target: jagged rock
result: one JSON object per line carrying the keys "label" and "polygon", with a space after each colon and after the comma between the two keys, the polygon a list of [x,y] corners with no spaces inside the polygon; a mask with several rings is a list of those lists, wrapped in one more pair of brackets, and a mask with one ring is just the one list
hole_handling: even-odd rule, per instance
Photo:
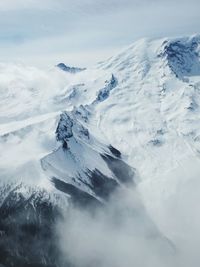
{"label": "jagged rock", "polygon": [[183,76],[198,75],[200,74],[200,64],[198,48],[199,42],[199,37],[192,37],[194,38],[184,40],[186,39],[183,38],[179,40],[167,41],[166,40],[163,44],[163,51],[158,55],[164,57],[165,57],[168,62],[168,64],[171,69],[175,74],[178,78],[183,78]]}
{"label": "jagged rock", "polygon": [[68,139],[72,137],[73,135],[72,129],[73,125],[73,121],[67,113],[68,112],[63,112],[60,116],[60,120],[58,124],[58,126],[56,130],[56,139],[64,144],[65,143],[69,140]]}
{"label": "jagged rock", "polygon": [[121,152],[111,145],[110,144],[109,149],[113,155],[117,157],[117,158],[121,158]]}
{"label": "jagged rock", "polygon": [[86,70],[86,68],[71,67],[68,66],[63,63],[59,63],[57,66],[58,68],[66,72],[72,73],[76,73]]}
{"label": "jagged rock", "polygon": [[101,101],[99,102],[103,101],[109,97],[110,91],[116,87],[118,82],[114,75],[112,74],[110,81],[106,81],[106,83],[105,87],[101,89],[98,93],[97,97],[97,101]]}
{"label": "jagged rock", "polygon": [[85,138],[89,139],[89,131],[80,123],[78,121],[76,117],[76,115],[80,115],[80,113],[77,114],[75,110],[71,113],[63,112],[60,116],[60,120],[58,124],[58,126],[56,130],[56,139],[62,143],[64,148],[68,148],[68,146],[67,144],[70,138],[74,137],[75,134],[75,140],[77,137],[81,138],[85,139]]}

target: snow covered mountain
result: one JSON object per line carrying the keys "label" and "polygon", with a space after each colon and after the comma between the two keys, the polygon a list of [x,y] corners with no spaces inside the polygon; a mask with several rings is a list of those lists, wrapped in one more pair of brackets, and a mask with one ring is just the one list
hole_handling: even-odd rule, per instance
{"label": "snow covered mountain", "polygon": [[[159,236],[161,232],[175,243],[180,236],[182,229],[178,232],[178,225],[172,222],[171,227],[175,229],[173,233],[165,222],[165,216],[171,216],[168,213],[164,214],[162,209],[178,191],[182,197],[185,193],[185,187],[190,183],[189,176],[175,175],[191,164],[196,169],[199,165],[200,141],[200,36],[173,39],[166,38],[157,40],[141,39],[117,55],[89,69],[81,69],[74,71],[63,69],[64,64],[46,71],[20,65],[2,64],[0,66],[0,182],[0,211],[2,215],[0,221],[0,233],[8,240],[12,239],[6,230],[7,224],[13,229],[12,220],[16,220],[16,204],[25,223],[18,226],[23,237],[27,232],[37,236],[35,228],[40,229],[40,213],[44,219],[44,226],[48,219],[67,207],[70,199],[77,204],[85,207],[92,204],[104,205],[118,187],[130,187],[137,188],[141,195],[141,201],[157,226]],[[9,241],[1,243],[0,263],[10,266],[17,265],[16,260],[25,247],[22,246],[12,254]],[[52,248],[47,247],[39,259],[36,266],[58,266],[54,257],[48,262],[47,258]],[[43,205],[47,205],[49,214],[44,215]],[[145,212],[141,216],[149,217]],[[28,264],[25,260],[19,264]],[[34,227],[29,230],[30,223]],[[29,220],[30,213],[33,218]]]}

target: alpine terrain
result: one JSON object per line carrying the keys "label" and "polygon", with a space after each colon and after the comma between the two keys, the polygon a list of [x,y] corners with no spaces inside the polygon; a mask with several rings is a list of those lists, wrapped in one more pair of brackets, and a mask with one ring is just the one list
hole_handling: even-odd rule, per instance
{"label": "alpine terrain", "polygon": [[[194,233],[200,222],[198,214],[200,155],[200,37],[196,35],[182,38],[144,39],[137,41],[117,55],[91,68],[68,67],[63,62],[48,70],[42,70],[18,64],[0,63],[0,229],[0,266],[9,267],[61,267],[65,266],[82,267],[120,267],[175,266],[178,260],[178,255],[192,253],[189,249],[200,240]],[[124,237],[124,230],[129,241],[125,250],[109,250],[109,258],[105,256],[103,248],[95,247],[101,234],[96,237],[87,250],[85,243],[85,233],[91,234],[90,241],[96,230],[101,228],[101,214],[108,219],[108,214],[112,214],[112,224],[116,230],[112,237],[113,243],[107,240],[108,247],[116,246],[117,235]],[[98,218],[98,224],[91,225],[87,220],[80,224],[74,234],[67,230],[75,226],[77,217],[69,217],[74,210],[92,218]],[[139,257],[139,249],[145,242],[146,256]],[[138,246],[131,249],[132,239],[142,241],[135,241]],[[189,262],[186,266],[197,266],[198,262]],[[123,265],[118,258],[118,254],[122,253]],[[126,261],[137,250],[132,260]],[[80,227],[83,231],[78,238]],[[114,252],[116,260],[111,257]],[[130,220],[127,226],[127,216]]]}

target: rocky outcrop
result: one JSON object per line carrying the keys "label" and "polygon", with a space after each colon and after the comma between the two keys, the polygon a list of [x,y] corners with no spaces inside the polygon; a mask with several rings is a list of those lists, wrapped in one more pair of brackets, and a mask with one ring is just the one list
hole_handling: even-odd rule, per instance
{"label": "rocky outcrop", "polygon": [[178,40],[165,41],[163,44],[161,53],[158,55],[164,57],[167,61],[170,68],[175,74],[177,77],[182,78],[183,76],[200,75],[200,58],[199,54],[200,40],[200,36],[196,36],[189,39],[187,38],[176,39]]}
{"label": "rocky outcrop", "polygon": [[97,101],[101,102],[105,100],[109,97],[110,91],[114,89],[117,86],[118,82],[115,76],[114,77],[113,73],[110,80],[105,82],[105,87],[99,90],[96,101]]}
{"label": "rocky outcrop", "polygon": [[56,137],[57,141],[59,141],[63,143],[66,143],[70,137],[71,138],[73,135],[72,128],[74,123],[73,122],[72,118],[66,113],[68,112],[64,112],[60,115],[60,119],[56,130]]}
{"label": "rocky outcrop", "polygon": [[66,72],[73,73],[73,74],[86,70],[86,68],[71,67],[68,66],[63,63],[59,63],[57,66],[58,68]]}

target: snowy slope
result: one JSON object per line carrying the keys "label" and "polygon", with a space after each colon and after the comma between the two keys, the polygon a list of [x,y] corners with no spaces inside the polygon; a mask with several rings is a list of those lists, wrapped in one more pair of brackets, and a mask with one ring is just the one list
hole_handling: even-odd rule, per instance
{"label": "snowy slope", "polygon": [[[200,65],[199,60],[199,36],[193,36],[188,38],[151,40],[144,39],[135,43],[117,55],[91,69],[85,70],[79,73],[73,74],[63,72],[56,68],[46,71],[39,70],[25,66],[1,64],[1,82],[0,86],[1,94],[0,130],[2,151],[6,151],[2,156],[1,169],[6,171],[10,159],[14,159],[19,168],[18,162],[28,162],[40,159],[58,146],[55,142],[54,134],[60,111],[65,110],[72,110],[74,106],[86,106],[89,111],[90,115],[86,114],[88,130],[93,132],[95,137],[108,145],[111,144],[118,148],[127,158],[128,162],[139,171],[142,180],[148,179],[178,167],[182,161],[191,156],[199,153],[200,145],[199,141],[200,131],[198,126],[199,116]],[[12,151],[6,148],[14,147]],[[22,154],[26,155],[25,160]],[[19,153],[19,157],[15,156]]]}
{"label": "snowy slope", "polygon": [[[114,73],[118,80],[118,85],[111,94],[111,98],[96,107],[94,119],[105,139],[111,141],[127,157],[129,164],[135,167],[140,174],[141,182],[138,187],[150,213],[162,231],[175,242],[180,243],[184,240],[190,240],[191,244],[198,239],[189,229],[198,229],[199,218],[195,206],[199,199],[198,185],[200,168],[199,156],[200,148],[200,129],[199,125],[200,119],[200,39],[198,35],[186,38],[154,40],[140,40],[119,55],[100,65],[99,68]],[[168,218],[173,218],[169,223]],[[190,232],[186,237],[185,232]]]}
{"label": "snowy slope", "polygon": [[1,167],[3,174],[10,165],[10,160],[14,160],[13,164],[19,169],[21,163],[37,165],[39,160],[59,146],[55,141],[54,134],[60,111],[65,110],[72,110],[73,106],[86,108],[90,112],[86,115],[87,123],[86,127],[99,140],[107,145],[111,144],[120,150],[127,158],[129,164],[137,169],[140,174],[142,180],[147,180],[176,168],[185,160],[192,155],[198,155],[200,147],[200,131],[198,126],[199,118],[200,86],[199,39],[198,35],[186,38],[153,40],[142,39],[138,41],[117,55],[104,62],[100,63],[93,68],[74,74],[63,72],[56,68],[46,71],[19,65],[11,65],[1,64],[0,74],[1,106],[0,119],[1,149],[6,152],[2,154]]}
{"label": "snowy slope", "polygon": [[[179,52],[182,57],[183,66],[173,58],[169,58],[167,47],[177,42],[177,40],[170,41],[166,40],[153,41],[143,40],[138,42],[116,57],[112,58],[107,62],[99,66],[107,71],[113,72],[119,81],[119,85],[112,93],[112,98],[100,104],[95,112],[98,123],[100,129],[105,129],[104,134],[108,140],[112,140],[121,151],[129,156],[129,159],[133,165],[137,165],[143,178],[154,175],[158,172],[162,172],[177,166],[182,158],[186,157],[194,152],[198,153],[199,141],[198,143],[199,129],[198,125],[199,117],[199,77],[200,71],[198,51],[198,47],[193,44],[200,39],[195,38],[180,39],[179,42],[188,49],[195,49],[192,53],[191,58],[180,49],[177,56],[179,59]],[[176,77],[175,68],[178,73],[181,66],[184,68],[182,77]],[[108,124],[112,130],[105,128]],[[187,62],[189,68],[185,71]],[[194,54],[197,58],[193,60]]]}
{"label": "snowy slope", "polygon": [[[171,201],[177,193],[185,197],[187,187],[190,183],[190,175],[184,176],[184,169],[190,168],[199,170],[200,136],[200,36],[195,36],[172,39],[168,38],[156,40],[144,39],[140,40],[106,61],[98,64],[92,68],[73,73],[62,71],[56,67],[46,71],[19,65],[0,64],[0,147],[1,151],[0,160],[0,177],[4,184],[8,182],[21,183],[44,188],[50,193],[60,191],[64,192],[73,197],[85,193],[101,202],[105,201],[110,188],[124,184],[121,180],[127,172],[131,171],[135,183],[149,212],[161,230],[174,241],[181,233],[182,229],[172,221],[171,230],[165,222],[165,218],[172,215],[168,209]],[[110,163],[116,161],[125,172],[120,172]],[[106,185],[106,193],[98,189],[97,176],[101,181],[100,189]],[[166,212],[162,211],[166,205]]]}
{"label": "snowy slope", "polygon": [[[109,98],[95,107],[91,124],[94,132],[97,126],[96,134],[101,133],[105,140],[109,141],[127,157],[128,163],[136,168],[140,175],[141,182],[138,187],[148,210],[162,231],[172,240],[180,243],[188,238],[192,242],[198,238],[189,232],[186,238],[184,233],[189,231],[196,225],[196,230],[199,222],[197,211],[194,207],[199,200],[198,186],[200,167],[199,157],[200,147],[200,108],[200,36],[192,36],[178,39],[142,40],[135,43],[118,55],[111,58],[106,62],[99,64],[98,68],[102,71],[113,73],[118,81],[118,85],[111,93]],[[169,225],[168,218],[173,218]]]}

